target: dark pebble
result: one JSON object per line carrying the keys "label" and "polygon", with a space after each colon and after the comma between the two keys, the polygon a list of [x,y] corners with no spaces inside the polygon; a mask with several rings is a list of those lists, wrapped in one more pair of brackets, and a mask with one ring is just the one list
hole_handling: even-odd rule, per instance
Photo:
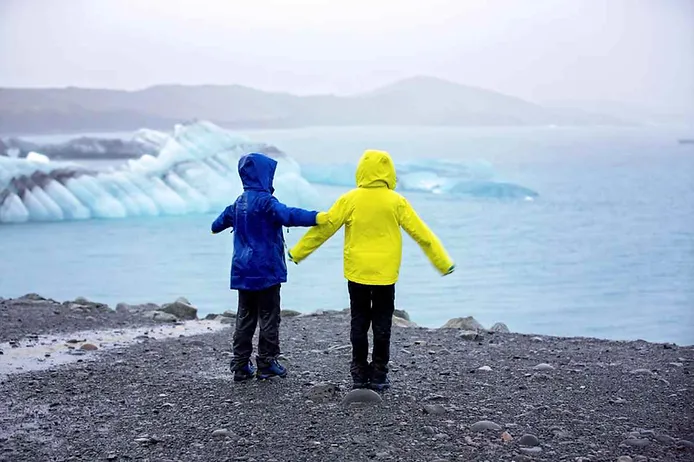
{"label": "dark pebble", "polygon": [[519,444],[523,446],[533,447],[535,446],[539,446],[540,442],[538,438],[534,435],[530,434],[524,434],[519,440]]}

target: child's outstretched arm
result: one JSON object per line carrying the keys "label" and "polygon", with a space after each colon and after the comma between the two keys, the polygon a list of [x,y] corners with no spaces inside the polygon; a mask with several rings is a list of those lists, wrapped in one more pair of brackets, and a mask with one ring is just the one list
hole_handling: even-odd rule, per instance
{"label": "child's outstretched arm", "polygon": [[401,227],[417,242],[431,262],[441,274],[446,275],[451,273],[455,269],[455,265],[438,238],[421,219],[406,199],[403,197],[400,209],[399,218]]}
{"label": "child's outstretched arm", "polygon": [[342,196],[333,205],[328,212],[320,214],[318,226],[311,228],[289,252],[289,256],[290,260],[297,264],[306,258],[340,229],[344,223],[347,212],[347,204],[346,197]]}
{"label": "child's outstretched arm", "polygon": [[234,226],[234,222],[235,204],[232,204],[225,209],[214,221],[211,226],[211,230],[213,234],[219,233],[229,228]]}
{"label": "child's outstretched arm", "polygon": [[314,211],[310,211],[299,208],[289,207],[282,203],[273,196],[269,199],[268,208],[276,222],[285,227],[310,227],[320,223],[323,219],[325,214]]}

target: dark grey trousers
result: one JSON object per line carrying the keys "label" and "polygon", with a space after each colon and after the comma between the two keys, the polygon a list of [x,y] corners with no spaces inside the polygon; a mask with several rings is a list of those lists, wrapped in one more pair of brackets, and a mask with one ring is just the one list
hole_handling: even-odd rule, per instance
{"label": "dark grey trousers", "polygon": [[280,284],[265,289],[257,291],[238,290],[238,308],[235,331],[233,341],[233,370],[242,367],[248,363],[253,351],[253,337],[259,320],[260,326],[257,360],[258,367],[268,366],[268,361],[277,357],[280,353],[279,337],[280,317]]}

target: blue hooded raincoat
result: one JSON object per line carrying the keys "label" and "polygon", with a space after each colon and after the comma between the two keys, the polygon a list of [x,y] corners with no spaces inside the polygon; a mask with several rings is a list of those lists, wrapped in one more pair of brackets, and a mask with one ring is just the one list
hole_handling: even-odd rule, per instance
{"label": "blue hooded raincoat", "polygon": [[234,235],[234,246],[231,270],[230,288],[238,290],[261,290],[287,281],[287,270],[285,258],[285,246],[282,227],[315,226],[318,212],[289,207],[279,202],[273,195],[274,189],[272,185],[277,164],[276,160],[259,153],[250,153],[239,160],[238,169],[244,190],[234,203],[226,208],[212,224],[211,229],[214,234],[233,227]]}

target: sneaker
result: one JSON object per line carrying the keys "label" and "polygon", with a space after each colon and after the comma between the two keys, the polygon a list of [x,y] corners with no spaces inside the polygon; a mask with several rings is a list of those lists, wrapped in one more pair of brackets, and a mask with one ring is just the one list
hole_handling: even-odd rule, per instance
{"label": "sneaker", "polygon": [[287,369],[276,359],[271,359],[267,361],[267,365],[259,368],[257,375],[258,380],[263,380],[268,379],[274,377],[286,377],[287,373]]}
{"label": "sneaker", "polygon": [[359,379],[353,378],[352,390],[353,389],[362,389],[369,388],[369,381],[364,379]]}
{"label": "sneaker", "polygon": [[360,365],[358,366],[352,365],[351,372],[353,382],[352,389],[369,388],[372,373],[370,365],[366,364],[367,365]]}
{"label": "sneaker", "polygon": [[236,367],[232,364],[232,370],[234,373],[234,382],[240,382],[245,381],[254,378],[256,374],[256,369],[250,361],[245,365],[240,367]]}
{"label": "sneaker", "polygon": [[389,389],[391,385],[391,383],[387,375],[388,374],[378,373],[373,375],[372,375],[370,383],[370,388],[375,391],[383,391]]}

